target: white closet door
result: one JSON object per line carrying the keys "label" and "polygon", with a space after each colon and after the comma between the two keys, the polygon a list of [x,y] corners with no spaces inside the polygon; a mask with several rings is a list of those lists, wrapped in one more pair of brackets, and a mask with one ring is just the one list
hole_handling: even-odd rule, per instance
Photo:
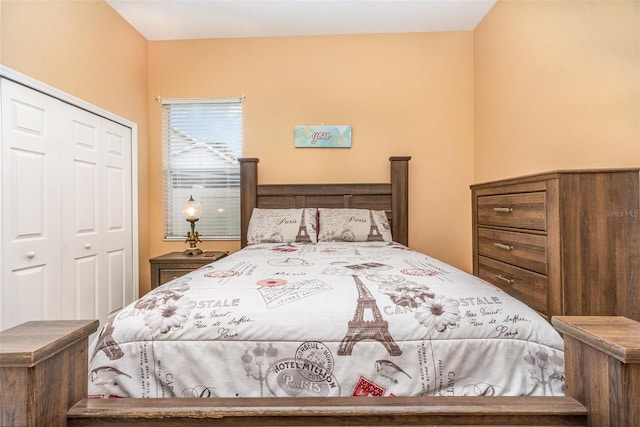
{"label": "white closet door", "polygon": [[134,300],[136,294],[133,285],[132,221],[132,140],[131,129],[127,127],[105,119],[102,122],[102,157],[104,161],[103,171],[102,202],[104,209],[104,219],[102,226],[103,245],[106,257],[106,263],[105,274],[107,298],[99,308],[99,318],[103,319],[110,313],[121,308]]}
{"label": "white closet door", "polygon": [[2,315],[0,319],[0,330],[29,320],[50,319],[61,319],[61,290],[60,273],[61,269],[60,198],[60,181],[56,178],[60,172],[60,148],[63,137],[60,126],[62,122],[57,100],[2,78],[2,123],[1,130],[2,152],[2,243],[3,266],[2,271]]}
{"label": "white closet door", "polygon": [[67,139],[63,144],[61,180],[63,189],[61,209],[62,249],[62,286],[65,297],[63,301],[63,317],[69,319],[89,319],[98,317],[98,308],[104,299],[100,288],[106,286],[106,281],[101,275],[101,267],[104,263],[103,247],[100,232],[103,218],[102,191],[102,167],[101,118],[88,112],[69,106],[65,122]]}
{"label": "white closet door", "polygon": [[97,318],[103,323],[110,313],[133,301],[137,294],[134,281],[133,166],[132,132],[130,128],[27,87],[2,78],[1,177],[2,201],[0,222],[2,226],[0,304],[0,330],[31,320],[78,319]]}
{"label": "white closet door", "polygon": [[62,205],[63,285],[67,297],[64,301],[63,313],[70,319],[98,318],[103,322],[110,313],[121,308],[133,300],[132,258],[131,153],[131,130],[124,126],[79,109],[72,108],[68,121],[71,136],[63,153],[62,186],[65,200]]}

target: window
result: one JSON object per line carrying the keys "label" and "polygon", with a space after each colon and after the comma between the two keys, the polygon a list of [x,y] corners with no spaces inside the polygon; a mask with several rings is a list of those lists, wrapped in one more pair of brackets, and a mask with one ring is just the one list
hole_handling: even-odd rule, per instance
{"label": "window", "polygon": [[164,201],[165,233],[166,239],[184,239],[188,233],[190,225],[181,214],[182,206],[192,197],[203,205],[203,214],[195,226],[202,240],[234,240],[240,237],[240,207],[239,164],[238,159],[242,154],[242,98],[229,99],[193,100],[161,99],[163,106],[162,118],[164,151]]}

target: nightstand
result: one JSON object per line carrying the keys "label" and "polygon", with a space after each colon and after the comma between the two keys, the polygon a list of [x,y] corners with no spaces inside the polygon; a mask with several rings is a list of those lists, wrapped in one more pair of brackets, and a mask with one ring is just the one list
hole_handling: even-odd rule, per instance
{"label": "nightstand", "polygon": [[202,254],[196,255],[186,255],[182,252],[172,252],[150,259],[151,273],[151,290],[173,279],[184,275],[205,265],[209,264],[227,256],[229,252],[217,251],[207,251]]}

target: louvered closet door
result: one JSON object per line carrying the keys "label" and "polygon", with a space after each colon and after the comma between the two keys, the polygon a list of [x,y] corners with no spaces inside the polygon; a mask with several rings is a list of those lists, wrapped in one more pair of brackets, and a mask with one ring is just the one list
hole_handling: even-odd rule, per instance
{"label": "louvered closet door", "polygon": [[62,121],[60,109],[56,100],[2,78],[2,122],[1,131],[2,153],[2,272],[0,330],[29,320],[46,319],[59,319],[61,315],[61,284],[60,181],[56,178],[60,172],[60,145],[64,138],[59,125]]}

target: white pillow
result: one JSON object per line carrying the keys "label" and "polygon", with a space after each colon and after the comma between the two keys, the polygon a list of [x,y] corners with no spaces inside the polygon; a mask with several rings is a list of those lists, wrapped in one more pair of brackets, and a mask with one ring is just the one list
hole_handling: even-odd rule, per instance
{"label": "white pillow", "polygon": [[319,208],[319,230],[318,241],[324,242],[329,241],[351,241],[355,242],[372,241],[392,241],[392,237],[390,227],[385,212],[381,210],[355,209],[341,208],[335,209],[323,208]]}
{"label": "white pillow", "polygon": [[264,209],[254,208],[248,227],[247,240],[248,245],[260,243],[287,243],[291,242],[308,243],[317,243],[317,238],[316,226],[317,218],[317,208],[291,209]]}

